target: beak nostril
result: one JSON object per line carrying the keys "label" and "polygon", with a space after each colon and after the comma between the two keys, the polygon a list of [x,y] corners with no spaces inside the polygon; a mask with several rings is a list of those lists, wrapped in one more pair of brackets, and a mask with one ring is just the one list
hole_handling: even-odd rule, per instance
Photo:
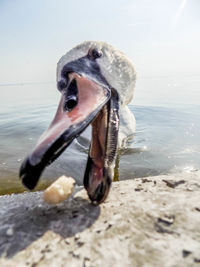
{"label": "beak nostril", "polygon": [[77,104],[78,102],[78,98],[75,96],[68,96],[68,99],[67,97],[66,101],[64,105],[64,109],[68,111],[72,110]]}
{"label": "beak nostril", "polygon": [[67,111],[71,111],[78,103],[78,89],[77,84],[75,79],[73,79],[70,83],[67,89],[66,88],[65,97],[64,110]]}

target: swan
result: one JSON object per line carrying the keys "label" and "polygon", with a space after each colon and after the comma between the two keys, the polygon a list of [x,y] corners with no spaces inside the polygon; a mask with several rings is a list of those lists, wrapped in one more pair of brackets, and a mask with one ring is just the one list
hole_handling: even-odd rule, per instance
{"label": "swan", "polygon": [[98,204],[104,201],[108,194],[113,178],[117,150],[125,145],[135,131],[135,119],[127,104],[132,100],[133,96],[136,78],[136,73],[132,62],[120,51],[109,44],[97,41],[87,41],[78,45],[62,56],[57,65],[57,87],[61,94],[61,97],[56,114],[48,129],[43,134],[30,155],[25,158],[21,166],[19,175],[24,185],[30,190],[34,189],[45,167],[53,162],[66,148],[73,140],[74,138],[78,138],[88,125],[92,126],[91,141],[83,182],[85,188],[91,201]]}

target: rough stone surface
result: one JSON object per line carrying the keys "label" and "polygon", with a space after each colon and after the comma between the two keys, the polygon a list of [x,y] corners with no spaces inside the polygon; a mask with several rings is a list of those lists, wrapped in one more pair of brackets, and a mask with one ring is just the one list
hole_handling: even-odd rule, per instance
{"label": "rough stone surface", "polygon": [[58,205],[50,206],[42,201],[41,192],[20,194],[0,197],[0,266],[33,266],[70,266],[84,267],[113,266],[118,267],[125,266],[200,266],[200,172],[196,171],[192,173],[144,178],[113,183],[112,189],[106,202],[99,206],[93,206],[89,201],[84,191],[80,191],[72,197]]}

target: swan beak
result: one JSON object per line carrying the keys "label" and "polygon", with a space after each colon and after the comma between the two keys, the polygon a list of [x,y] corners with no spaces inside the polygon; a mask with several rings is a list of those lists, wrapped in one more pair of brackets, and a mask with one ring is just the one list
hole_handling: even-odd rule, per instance
{"label": "swan beak", "polygon": [[[55,117],[49,127],[41,137],[33,151],[23,162],[20,169],[20,174],[19,174],[23,184],[30,190],[34,189],[45,167],[53,162],[66,148],[73,140],[75,138],[95,119],[100,111],[110,99],[111,93],[110,89],[106,86],[100,85],[87,77],[78,74],[74,72],[69,74],[69,80],[67,88],[62,90],[62,93],[60,101]],[[98,190],[102,191],[98,184]]]}
{"label": "swan beak", "polygon": [[105,200],[109,192],[114,174],[114,168],[117,151],[118,140],[119,118],[119,101],[117,92],[113,88],[111,91],[111,97],[109,101],[104,106],[100,111],[95,119],[92,123],[92,137],[90,149],[88,157],[84,179],[84,185],[92,202],[99,204]]}

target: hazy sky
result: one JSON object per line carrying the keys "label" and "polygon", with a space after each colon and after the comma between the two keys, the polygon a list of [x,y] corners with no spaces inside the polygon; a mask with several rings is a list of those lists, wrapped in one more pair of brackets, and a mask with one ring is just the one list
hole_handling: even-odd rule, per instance
{"label": "hazy sky", "polygon": [[0,0],[0,83],[35,82],[54,81],[56,76],[56,64],[60,57],[68,50],[77,44],[85,40],[100,40],[108,42],[122,50],[131,58],[135,65],[139,76],[186,75],[200,75],[200,0],[103,0],[99,1],[95,0],[75,0],[71,1],[65,0]]}

